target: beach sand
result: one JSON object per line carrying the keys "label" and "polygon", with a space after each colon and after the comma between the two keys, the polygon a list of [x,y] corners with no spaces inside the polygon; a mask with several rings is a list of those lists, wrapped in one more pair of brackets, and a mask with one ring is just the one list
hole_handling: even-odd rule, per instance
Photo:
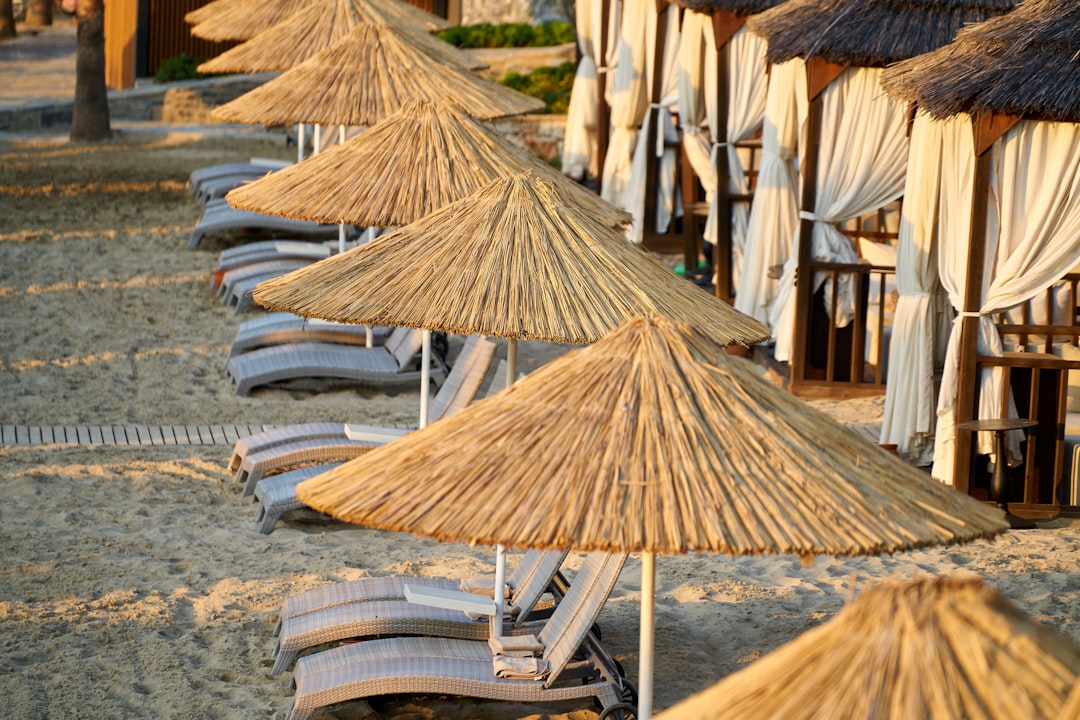
{"label": "beach sand", "polygon": [[[488,571],[492,551],[350,526],[307,512],[283,522],[268,537],[258,533],[252,506],[227,474],[228,446],[15,446],[0,447],[0,554],[0,710],[12,718],[282,718],[290,705],[289,675],[270,676],[274,621],[284,596],[339,580],[401,573],[460,577]],[[194,252],[184,248],[200,208],[184,186],[192,168],[254,156],[290,158],[281,138],[131,133],[106,146],[73,146],[50,140],[0,142],[0,424],[79,425],[279,424],[323,420],[394,424],[413,422],[418,406],[418,392],[260,390],[246,398],[235,396],[223,373],[224,356],[241,319],[219,303],[209,284],[218,251],[245,238],[213,237]],[[807,568],[794,557],[663,556],[658,562],[656,705],[658,711],[711,684],[834,615],[857,589],[880,578],[976,572],[1037,619],[1080,641],[1079,524],[1058,519],[987,543],[843,561],[823,557]],[[581,704],[538,706],[435,697],[393,697],[332,707],[318,718],[595,718],[595,709]],[[604,642],[636,681],[641,565],[632,557],[600,619]],[[846,423],[872,428],[882,412],[881,400],[816,403]],[[524,343],[521,357],[526,370],[560,352],[562,348]]]}

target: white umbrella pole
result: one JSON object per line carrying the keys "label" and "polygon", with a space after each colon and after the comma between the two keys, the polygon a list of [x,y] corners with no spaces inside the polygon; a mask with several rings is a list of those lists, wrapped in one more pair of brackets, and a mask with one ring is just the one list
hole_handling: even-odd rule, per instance
{"label": "white umbrella pole", "polygon": [[655,617],[655,554],[646,551],[642,553],[641,608],[638,685],[638,705],[637,720],[650,720],[653,701],[653,680]]}
{"label": "white umbrella pole", "polygon": [[[506,567],[506,547],[500,544],[496,549],[495,584],[494,591],[495,613],[491,622],[491,635],[499,638],[502,634],[503,600],[504,594]],[[516,376],[517,358],[517,340],[512,338],[507,341],[507,365],[506,386],[508,387],[512,385]]]}
{"label": "white umbrella pole", "polygon": [[344,223],[339,223],[339,253],[345,252],[346,248],[346,231]]}
{"label": "white umbrella pole", "polygon": [[340,124],[338,134],[338,140],[339,144],[343,144],[346,140],[346,126]]}
{"label": "white umbrella pole", "polygon": [[298,151],[297,162],[301,162],[304,158],[305,132],[306,127],[304,123],[299,123],[297,127],[297,139]]}
{"label": "white umbrella pole", "polygon": [[420,398],[420,415],[418,427],[422,428],[426,426],[428,421],[428,401],[430,378],[431,336],[431,331],[425,328],[422,332],[422,346]]}
{"label": "white umbrella pole", "polygon": [[321,147],[321,125],[316,123],[313,127],[313,151],[312,155],[314,156],[319,154]]}

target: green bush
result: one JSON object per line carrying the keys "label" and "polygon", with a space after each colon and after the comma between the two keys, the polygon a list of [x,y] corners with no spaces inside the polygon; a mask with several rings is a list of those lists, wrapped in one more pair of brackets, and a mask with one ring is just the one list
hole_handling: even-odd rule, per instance
{"label": "green bush", "polygon": [[438,33],[439,38],[460,48],[495,48],[551,46],[575,41],[574,29],[571,23],[563,21],[553,21],[533,26],[522,23],[506,23],[495,25],[487,23],[465,26],[457,26]]}
{"label": "green bush", "polygon": [[537,68],[525,75],[518,73],[509,73],[499,82],[515,90],[543,100],[546,107],[544,113],[565,114],[568,108],[571,90],[577,66],[572,62],[566,62],[557,66]]}
{"label": "green bush", "polygon": [[197,67],[204,61],[190,57],[185,53],[178,56],[174,56],[163,60],[154,76],[154,83],[164,83],[196,79],[213,76],[197,72]]}

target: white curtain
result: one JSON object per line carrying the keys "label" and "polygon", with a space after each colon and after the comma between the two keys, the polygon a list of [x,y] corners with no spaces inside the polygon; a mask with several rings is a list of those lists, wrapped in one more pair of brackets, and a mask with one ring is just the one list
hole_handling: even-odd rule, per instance
{"label": "white curtain", "polygon": [[597,177],[597,138],[598,72],[596,54],[600,39],[597,35],[602,27],[600,15],[602,8],[602,0],[577,0],[575,4],[575,18],[578,49],[581,57],[577,67],[567,114],[562,151],[562,173],[576,180],[583,181]]}
{"label": "white curtain", "polygon": [[762,131],[762,145],[759,170],[753,203],[749,214],[743,258],[739,275],[739,285],[734,307],[766,324],[769,318],[769,311],[779,287],[777,279],[769,276],[771,268],[782,265],[791,253],[795,231],[798,223],[798,178],[796,159],[800,130],[806,111],[806,83],[804,63],[800,58],[772,66],[768,84]]}
{"label": "white curtain", "polygon": [[942,145],[942,126],[920,110],[912,127],[905,189],[897,251],[896,284],[899,295],[895,311],[889,355],[885,402],[880,443],[895,444],[901,457],[915,465],[929,465],[933,458],[933,441],[936,412],[936,396],[933,378],[936,366],[942,359],[952,313],[938,279],[937,260],[938,211]]}
{"label": "white curtain", "polygon": [[[800,216],[813,220],[811,257],[816,260],[844,263],[858,263],[858,256],[850,241],[832,225],[869,213],[900,197],[904,189],[908,148],[906,121],[907,105],[882,93],[879,83],[881,70],[876,68],[848,68],[821,93],[823,105],[816,185],[816,203],[812,210],[802,209]],[[776,341],[774,353],[777,360],[787,361],[791,358],[795,316],[794,284],[798,243],[803,241],[796,232],[795,246],[785,265],[778,294],[770,311],[770,320]],[[840,306],[832,319],[839,328],[850,322],[854,309],[851,282],[842,276],[838,296]],[[814,277],[812,290],[816,291],[826,280],[823,275]]]}
{"label": "white curtain", "polygon": [[[628,230],[628,239],[638,244],[643,240],[647,167],[650,156],[659,158],[655,231],[665,232],[675,212],[675,187],[676,153],[668,145],[678,143],[678,137],[671,114],[671,108],[677,104],[678,89],[679,29],[678,6],[673,4],[667,6],[663,11],[666,20],[662,56],[656,56],[659,14],[654,3],[646,3],[645,33],[646,59],[644,68],[646,98],[652,98],[657,74],[654,70],[659,66],[660,101],[655,108],[647,104],[633,153],[630,178],[625,187],[624,196],[619,205],[632,213],[634,222]],[[654,145],[650,147],[647,141],[655,121],[659,122]]]}
{"label": "white curtain", "polygon": [[[983,279],[979,315],[978,354],[1001,356],[1003,346],[991,316],[1026,301],[1055,283],[1080,260],[1080,126],[1075,124],[1020,121],[993,145]],[[955,308],[962,308],[970,241],[969,224],[960,217],[970,211],[974,160],[970,119],[962,119],[946,127],[943,164],[943,216],[946,203],[958,203],[949,209],[949,235],[942,235],[939,263],[942,281]],[[939,398],[933,476],[951,485],[955,450],[955,409],[958,387],[958,350],[961,324],[958,317],[950,337]],[[978,418],[998,418],[1004,391],[1001,370],[980,373]],[[990,436],[981,432],[976,449],[982,454],[990,454]],[[1010,455],[1016,452],[1017,436],[1010,433]],[[1016,412],[1009,398],[1010,416]]]}
{"label": "white curtain", "polygon": [[648,109],[648,100],[646,94],[646,24],[649,17],[655,18],[655,3],[651,0],[623,0],[623,3],[612,3],[613,7],[621,6],[620,21],[616,26],[618,37],[614,50],[614,74],[609,70],[608,75],[613,77],[608,98],[611,128],[602,175],[601,197],[627,210],[623,203],[631,176],[633,152],[641,123]]}
{"label": "white curtain", "polygon": [[[717,153],[726,151],[729,171],[729,193],[744,194],[750,190],[742,160],[734,144],[750,137],[761,125],[764,116],[768,81],[764,39],[740,27],[724,48],[717,49],[710,17],[696,12],[687,12],[684,17],[680,74],[680,117],[684,148],[688,159],[706,194],[709,212],[704,231],[705,241],[715,244],[718,236],[718,208],[716,168]],[[731,231],[733,280],[736,288],[745,246],[749,216],[749,202],[732,203]],[[729,52],[728,89],[727,145],[720,144],[714,141],[719,135],[718,80],[719,52]],[[703,132],[702,123],[707,123],[708,134]],[[705,112],[700,111],[704,100]]]}

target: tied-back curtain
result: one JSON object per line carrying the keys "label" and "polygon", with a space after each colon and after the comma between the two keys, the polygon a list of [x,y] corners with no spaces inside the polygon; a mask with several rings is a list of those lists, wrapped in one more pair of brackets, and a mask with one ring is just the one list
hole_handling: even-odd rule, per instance
{"label": "tied-back curtain", "polygon": [[623,0],[618,28],[618,40],[615,52],[614,78],[609,99],[611,114],[611,130],[602,175],[602,198],[625,209],[624,200],[630,179],[633,153],[641,123],[648,109],[646,90],[646,27],[649,16],[655,20],[655,3],[650,0]]}
{"label": "tied-back curtain", "polygon": [[880,443],[895,444],[900,456],[910,463],[922,466],[932,463],[936,407],[936,396],[933,378],[937,364],[942,358],[952,313],[938,279],[937,260],[937,241],[942,144],[942,126],[920,110],[916,116],[911,133],[905,189],[897,249],[896,284],[899,295],[894,315]]}
{"label": "tied-back curtain", "polygon": [[[1002,341],[993,322],[993,315],[1029,300],[1059,280],[1080,258],[1080,125],[1021,120],[991,146],[991,170],[983,280],[979,315],[978,354],[1002,356]],[[933,475],[943,482],[953,483],[960,327],[959,317],[950,337],[939,399]],[[955,308],[962,308],[971,233],[941,238],[941,279]],[[945,141],[964,144],[953,152],[965,161],[954,169],[968,174],[950,181],[955,190],[942,201],[968,201],[955,209],[957,215],[971,208],[971,184],[974,173],[974,155],[969,118]],[[980,373],[978,418],[998,418],[1005,390],[1001,369]],[[990,438],[983,433],[976,442],[980,454],[991,454]],[[1018,434],[1009,433],[1009,455],[1018,450]],[[967,230],[969,225],[956,219],[953,225]],[[1009,415],[1015,416],[1015,406],[1008,398]]]}
{"label": "tied-back curtain", "polygon": [[599,95],[596,49],[600,46],[597,35],[602,27],[600,15],[603,4],[601,0],[578,0],[575,4],[575,23],[577,42],[580,57],[572,87],[563,140],[562,173],[578,181],[593,179],[597,176],[597,110]]}
{"label": "tied-back curtain", "polygon": [[801,125],[806,113],[806,90],[805,67],[802,59],[794,59],[784,63],[773,65],[769,76],[762,130],[762,145],[758,178],[748,221],[743,259],[739,275],[739,285],[734,304],[736,309],[766,324],[769,319],[769,308],[777,294],[779,286],[777,279],[771,276],[771,269],[784,263],[791,253],[795,231],[798,223],[798,174],[795,166]]}
{"label": "tied-back curtain", "polygon": [[[655,230],[662,233],[666,230],[675,212],[675,186],[676,154],[669,146],[679,141],[670,110],[677,102],[678,86],[679,35],[679,7],[673,4],[658,12],[655,3],[647,2],[645,24],[646,57],[645,62],[645,97],[652,98],[657,75],[660,83],[660,101],[656,107],[647,104],[633,152],[630,177],[619,205],[633,214],[633,222],[628,231],[628,240],[637,243],[643,242],[648,162],[650,157],[658,158],[658,164]],[[666,17],[662,55],[657,56],[658,21],[662,12]],[[648,141],[654,123],[658,123],[654,145],[650,147]]]}
{"label": "tied-back curtain", "polygon": [[[803,209],[799,216],[813,220],[811,257],[818,262],[858,263],[858,256],[851,242],[834,225],[864,215],[899,198],[904,190],[908,149],[906,126],[906,105],[884,94],[879,85],[881,69],[856,67],[847,69],[823,91],[821,131],[816,182],[816,201],[813,210]],[[803,241],[797,230],[792,255],[786,262],[777,297],[770,312],[770,323],[774,329],[776,360],[787,361],[791,358],[795,316],[794,284],[799,242]],[[832,317],[838,328],[850,323],[854,308],[853,288],[849,278],[841,276],[838,297],[840,305]],[[826,280],[823,274],[814,274],[812,291],[816,292]]]}

